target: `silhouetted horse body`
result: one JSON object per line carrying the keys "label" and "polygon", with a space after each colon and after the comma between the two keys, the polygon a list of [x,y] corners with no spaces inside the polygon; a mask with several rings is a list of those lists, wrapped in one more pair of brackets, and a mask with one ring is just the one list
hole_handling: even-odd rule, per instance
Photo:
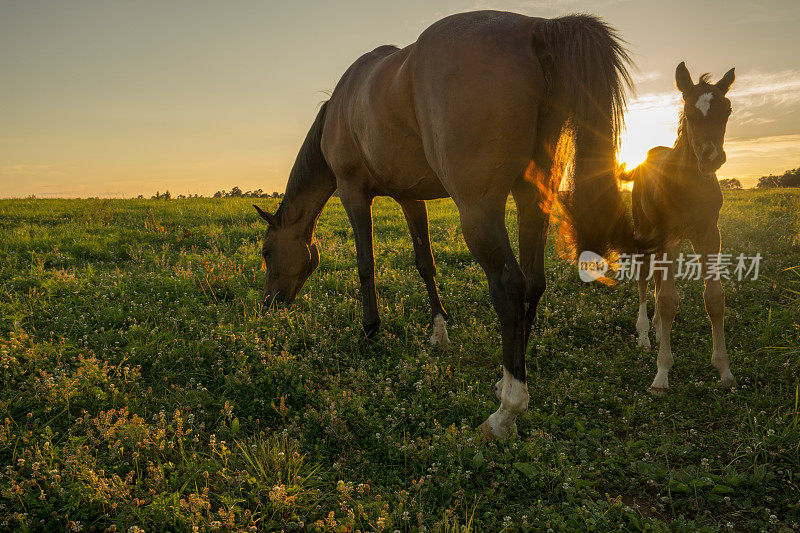
{"label": "silhouetted horse body", "polygon": [[[651,387],[653,394],[664,394],[668,387],[668,373],[673,363],[670,340],[671,329],[678,303],[678,296],[675,287],[675,264],[682,239],[689,239],[702,264],[702,275],[705,283],[704,302],[712,327],[713,351],[711,361],[718,370],[724,387],[734,387],[736,382],[730,370],[724,335],[724,292],[719,278],[713,272],[719,260],[720,238],[717,222],[723,199],[715,172],[726,160],[723,144],[727,121],[731,111],[730,102],[725,96],[734,80],[733,68],[716,84],[709,84],[705,74],[696,86],[682,62],[676,69],[676,81],[685,103],[676,142],[673,148],[657,147],[649,151],[646,161],[630,172],[621,174],[621,180],[633,181],[632,202],[635,232],[643,237],[654,238],[660,245],[660,254],[667,256],[662,268],[654,269],[656,309],[653,318],[653,327],[660,342],[657,363],[658,371]],[[650,349],[647,309],[647,278],[650,264],[649,259],[639,273],[639,315],[637,321],[638,345]]]}
{"label": "silhouetted horse body", "polygon": [[[382,46],[359,58],[344,74],[310,130],[291,173],[283,202],[274,216],[256,208],[269,225],[262,248],[267,271],[265,302],[292,300],[320,260],[313,234],[316,221],[328,198],[337,190],[354,230],[366,333],[372,336],[380,325],[375,289],[371,207],[374,196],[391,196],[403,207],[413,239],[416,264],[428,290],[434,323],[433,343],[447,342],[446,315],[438,296],[424,199],[452,197],[459,211],[465,242],[487,275],[491,299],[502,326],[504,373],[495,390],[502,405],[482,426],[483,432],[503,438],[515,428],[515,419],[528,405],[524,354],[536,307],[545,287],[543,260],[550,198],[562,178],[553,159],[559,139],[568,132],[574,144],[574,179],[567,209],[578,247],[601,252],[634,246],[633,230],[625,214],[614,175],[616,138],[624,105],[627,56],[610,28],[592,16],[574,16],[545,20],[505,12],[483,11],[450,16],[433,25],[408,47]],[[515,258],[504,223],[505,202],[511,191],[518,206],[520,261]]]}

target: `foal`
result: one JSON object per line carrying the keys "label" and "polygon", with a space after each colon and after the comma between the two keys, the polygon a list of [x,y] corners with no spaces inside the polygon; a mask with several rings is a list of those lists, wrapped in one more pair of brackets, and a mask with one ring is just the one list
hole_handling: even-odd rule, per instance
{"label": "foal", "polygon": [[[688,238],[700,258],[705,286],[704,304],[712,326],[713,349],[711,362],[718,369],[724,388],[734,387],[736,382],[730,370],[723,329],[724,309],[724,292],[716,268],[720,251],[720,235],[717,223],[723,199],[715,172],[727,161],[723,146],[727,122],[731,112],[731,103],[725,96],[734,80],[734,69],[729,70],[716,84],[708,83],[708,74],[701,76],[698,84],[694,84],[686,65],[681,61],[676,70],[676,83],[683,96],[684,105],[677,139],[673,148],[655,147],[648,152],[646,161],[630,172],[620,174],[623,181],[633,181],[632,206],[636,234],[656,239],[660,244],[658,257],[665,257],[664,268],[654,270],[656,308],[652,320],[659,346],[656,375],[650,389],[655,395],[662,395],[668,390],[668,373],[674,362],[669,337],[678,304],[678,296],[675,286],[675,264],[682,240]],[[638,275],[639,310],[637,323],[638,345],[649,349],[647,305],[647,280],[650,262],[648,257]]]}

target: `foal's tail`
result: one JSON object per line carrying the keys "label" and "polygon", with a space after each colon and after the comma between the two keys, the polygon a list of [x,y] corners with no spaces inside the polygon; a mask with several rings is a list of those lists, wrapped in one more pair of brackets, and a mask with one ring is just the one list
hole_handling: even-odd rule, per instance
{"label": "foal's tail", "polygon": [[546,51],[543,66],[552,84],[548,98],[550,106],[559,109],[567,118],[567,132],[573,136],[574,154],[571,183],[567,182],[569,191],[561,196],[568,224],[567,236],[570,241],[573,255],[588,249],[604,256],[615,252],[637,250],[641,248],[636,241],[630,219],[626,212],[616,179],[616,150],[623,123],[623,114],[626,102],[625,91],[632,83],[627,68],[631,61],[616,31],[600,19],[590,15],[571,15],[544,21],[541,26],[541,43]]}

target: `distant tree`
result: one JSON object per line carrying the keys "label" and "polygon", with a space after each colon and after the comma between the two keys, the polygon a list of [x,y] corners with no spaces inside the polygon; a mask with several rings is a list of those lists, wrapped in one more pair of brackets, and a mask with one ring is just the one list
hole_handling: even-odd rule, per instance
{"label": "distant tree", "polygon": [[756,187],[761,189],[779,187],[779,181],[780,177],[772,175],[768,176],[763,176],[759,178],[758,182]]}
{"label": "distant tree", "polygon": [[742,189],[742,184],[738,179],[734,178],[729,178],[727,179],[723,179],[719,180],[720,187],[723,189]]}
{"label": "distant tree", "polygon": [[181,194],[176,198],[180,199],[184,199],[187,197],[183,194]]}
{"label": "distant tree", "polygon": [[157,191],[155,195],[156,196],[150,197],[153,199],[159,199],[160,197],[160,193]]}
{"label": "distant tree", "polygon": [[136,197],[139,199],[143,199],[145,197],[141,194],[140,194]]}
{"label": "distant tree", "polygon": [[171,198],[170,192],[167,190],[163,196],[162,194],[162,199],[166,200],[170,200]]}
{"label": "distant tree", "polygon": [[796,187],[800,186],[800,167],[795,169],[786,171],[781,177],[779,181],[779,187]]}
{"label": "distant tree", "polygon": [[800,187],[800,168],[788,170],[781,175],[774,175],[762,176],[758,181],[757,188],[794,187]]}
{"label": "distant tree", "polygon": [[222,191],[218,191],[214,193],[213,198],[221,198],[223,195]]}
{"label": "distant tree", "polygon": [[230,192],[228,196],[231,197],[235,198],[239,198],[243,196],[242,190],[237,186],[234,186]]}
{"label": "distant tree", "polygon": [[279,198],[281,194],[276,191],[274,191],[271,196],[273,198]]}

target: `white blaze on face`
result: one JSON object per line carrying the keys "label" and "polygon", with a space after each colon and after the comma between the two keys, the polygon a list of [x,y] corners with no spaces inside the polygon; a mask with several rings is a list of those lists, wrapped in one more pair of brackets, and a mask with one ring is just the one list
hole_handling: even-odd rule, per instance
{"label": "white blaze on face", "polygon": [[703,116],[707,116],[709,110],[711,105],[711,101],[713,98],[713,93],[709,92],[705,93],[698,98],[695,104],[695,107],[702,112]]}

